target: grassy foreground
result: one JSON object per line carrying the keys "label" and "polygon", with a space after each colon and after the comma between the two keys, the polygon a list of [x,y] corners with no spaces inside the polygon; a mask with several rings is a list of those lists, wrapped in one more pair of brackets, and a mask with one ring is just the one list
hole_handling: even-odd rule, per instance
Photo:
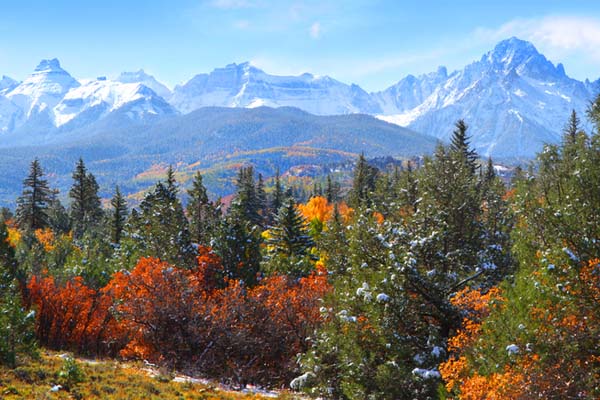
{"label": "grassy foreground", "polygon": [[[182,382],[174,381],[172,375],[165,375],[146,369],[142,365],[125,364],[114,361],[97,361],[76,360],[76,374],[65,367],[66,361],[57,353],[43,352],[39,360],[30,360],[12,370],[0,366],[0,399],[8,399],[145,399],[197,399],[210,400],[267,399],[264,395],[233,392],[212,385],[187,381]],[[291,400],[295,398],[285,393],[276,398]],[[62,386],[59,390],[56,385]]]}

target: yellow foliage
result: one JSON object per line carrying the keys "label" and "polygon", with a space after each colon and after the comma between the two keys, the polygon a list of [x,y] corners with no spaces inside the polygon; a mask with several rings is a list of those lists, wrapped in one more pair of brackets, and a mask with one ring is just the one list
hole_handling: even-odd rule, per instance
{"label": "yellow foliage", "polygon": [[55,247],[54,242],[55,238],[54,233],[50,228],[45,228],[43,229],[38,229],[34,231],[35,236],[39,243],[43,245],[46,252],[52,251]]}
{"label": "yellow foliage", "polygon": [[333,212],[333,205],[328,202],[327,199],[321,196],[314,196],[305,204],[299,204],[298,209],[303,216],[309,221],[313,221],[315,219],[323,223],[328,221],[331,219]]}

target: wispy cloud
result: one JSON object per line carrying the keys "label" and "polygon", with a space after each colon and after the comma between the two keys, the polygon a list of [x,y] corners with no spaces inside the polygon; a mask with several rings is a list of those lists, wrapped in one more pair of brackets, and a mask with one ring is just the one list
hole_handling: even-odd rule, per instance
{"label": "wispy cloud", "polygon": [[483,28],[476,29],[476,35],[483,39],[498,40],[511,36],[515,36],[530,41],[551,58],[559,58],[571,55],[579,55],[600,64],[600,20],[595,18],[576,16],[545,16],[545,17],[526,19],[517,19],[510,21],[495,29]]}
{"label": "wispy cloud", "polygon": [[317,21],[312,24],[309,29],[309,34],[313,39],[317,39],[321,36],[322,30],[320,22]]}

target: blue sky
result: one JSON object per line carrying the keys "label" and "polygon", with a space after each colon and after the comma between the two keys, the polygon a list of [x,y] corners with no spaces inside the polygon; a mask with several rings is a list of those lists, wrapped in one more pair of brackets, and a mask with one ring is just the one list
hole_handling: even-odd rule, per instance
{"label": "blue sky", "polygon": [[234,62],[249,61],[273,74],[298,74],[304,72],[327,75],[348,83],[357,83],[367,90],[380,90],[396,82],[408,73],[417,74],[435,70],[439,64],[455,70],[478,58],[500,40],[512,36],[532,41],[536,47],[554,62],[563,62],[568,74],[579,79],[600,78],[600,2],[593,0],[444,0],[348,0],[344,1],[322,0],[172,0],[42,1],[4,0],[0,6],[0,73],[18,79],[25,78],[42,58],[59,58],[64,68],[77,78],[89,78],[101,75],[113,76],[122,71],[143,68],[170,86],[184,82],[195,74]]}

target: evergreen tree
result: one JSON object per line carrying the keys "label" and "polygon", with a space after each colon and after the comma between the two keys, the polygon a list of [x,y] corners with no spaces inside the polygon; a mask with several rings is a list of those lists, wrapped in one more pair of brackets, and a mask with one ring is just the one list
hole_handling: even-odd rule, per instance
{"label": "evergreen tree", "polygon": [[172,197],[177,197],[179,191],[176,180],[175,176],[175,172],[172,166],[173,165],[169,165],[167,172],[166,181],[166,187],[167,189],[170,193]]}
{"label": "evergreen tree", "polygon": [[221,212],[218,206],[209,200],[207,190],[203,183],[203,179],[201,173],[197,171],[192,184],[192,188],[188,191],[189,199],[187,210],[190,223],[190,229],[192,241],[202,245],[210,246],[212,241],[215,236],[219,226],[220,216]]}
{"label": "evergreen tree", "polygon": [[127,218],[128,213],[126,200],[122,195],[118,186],[116,186],[115,191],[115,196],[111,199],[111,203],[112,209],[110,218],[111,234],[111,239],[113,244],[119,244],[120,242]]}
{"label": "evergreen tree", "polygon": [[268,205],[268,201],[265,189],[265,186],[262,174],[259,173],[258,180],[256,188],[256,192],[259,208],[259,213],[261,216],[262,224],[266,223],[269,209]]}
{"label": "evergreen tree", "polygon": [[261,240],[259,229],[257,225],[253,225],[242,217],[240,209],[232,209],[226,217],[221,222],[214,245],[214,249],[216,253],[221,259],[223,264],[225,276],[231,279],[241,279],[246,285],[251,286],[256,285],[260,267],[261,254],[260,250]]}
{"label": "evergreen tree", "polygon": [[460,119],[455,123],[455,129],[451,138],[451,144],[450,149],[454,152],[458,153],[462,153],[465,161],[469,166],[474,173],[477,166],[477,161],[478,157],[476,151],[470,148],[469,139],[467,132],[468,127],[464,120]]}
{"label": "evergreen tree", "polygon": [[70,220],[70,216],[58,197],[58,190],[53,190],[47,213],[49,220],[49,227],[57,234],[65,234],[69,232],[71,228]]}
{"label": "evergreen tree", "polygon": [[288,257],[297,256],[304,256],[310,248],[314,246],[314,242],[308,234],[308,225],[297,209],[296,204],[293,198],[289,198],[286,203],[280,210],[275,220],[275,225],[270,229],[271,237],[266,243],[272,247],[274,253],[278,253]]}
{"label": "evergreen tree", "polygon": [[254,175],[254,170],[252,166],[247,167],[242,167],[239,172],[236,183],[237,187],[236,195],[231,207],[236,210],[239,216],[253,225],[261,225],[262,221],[260,213],[261,206],[257,191]]}
{"label": "evergreen tree", "polygon": [[[121,239],[126,254],[128,248],[139,257],[146,256],[156,257],[178,266],[192,268],[195,264],[195,252],[191,242],[187,219],[184,213],[183,208],[173,189],[175,185],[174,180],[171,184],[157,183],[151,191],[147,193],[140,205],[140,214],[133,212],[127,225],[127,240]],[[131,260],[131,255],[127,255],[128,260]]]}
{"label": "evergreen tree", "polygon": [[272,196],[272,200],[270,201],[272,213],[274,215],[276,215],[283,204],[284,200],[286,196],[283,187],[281,183],[279,166],[276,171],[274,187]]}
{"label": "evergreen tree", "polygon": [[269,237],[266,242],[268,251],[263,269],[270,273],[283,273],[298,278],[302,276],[306,276],[312,268],[311,257],[310,258],[309,250],[316,245],[309,234],[309,228],[307,222],[300,213],[297,208],[294,200],[291,196],[281,208],[275,219],[274,225],[269,229]]}
{"label": "evergreen tree", "polygon": [[330,204],[338,201],[338,196],[339,194],[330,174],[328,174],[327,177],[327,181],[326,185],[325,196]]}
{"label": "evergreen tree", "polygon": [[22,194],[17,201],[16,217],[19,225],[23,230],[32,231],[49,226],[48,209],[52,197],[52,193],[48,186],[47,181],[43,178],[44,174],[37,158],[31,163],[28,177],[23,182],[24,188]]}
{"label": "evergreen tree", "polygon": [[17,365],[17,357],[22,354],[36,354],[35,339],[33,328],[35,314],[26,312],[21,302],[21,295],[18,283],[24,284],[25,278],[18,272],[14,249],[9,245],[7,229],[4,221],[0,221],[0,363],[13,368]]}
{"label": "evergreen tree", "polygon": [[100,199],[98,195],[98,185],[94,176],[88,172],[82,159],[80,158],[73,173],[73,185],[70,190],[69,195],[72,201],[71,206],[71,218],[74,237],[77,239],[81,238],[85,232],[97,226],[101,219],[103,214]]}
{"label": "evergreen tree", "polygon": [[572,110],[569,120],[563,131],[567,140],[575,141],[577,135],[581,130],[580,124],[580,120],[575,110]]}
{"label": "evergreen tree", "polygon": [[369,165],[363,153],[359,157],[354,170],[353,177],[353,184],[349,196],[349,204],[351,207],[358,208],[362,206],[367,207],[371,207],[372,193],[375,189],[377,176],[379,172],[377,168]]}

